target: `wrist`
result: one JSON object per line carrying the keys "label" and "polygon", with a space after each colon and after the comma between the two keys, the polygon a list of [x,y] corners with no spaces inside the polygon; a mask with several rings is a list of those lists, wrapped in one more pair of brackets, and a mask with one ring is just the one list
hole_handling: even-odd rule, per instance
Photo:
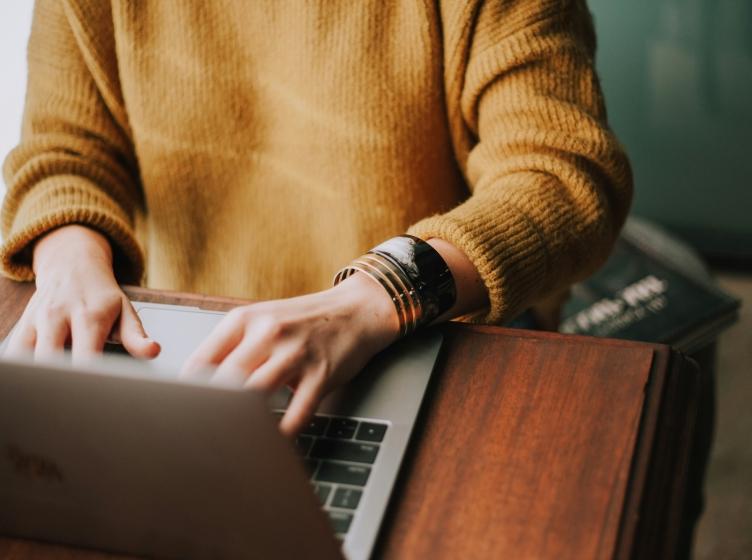
{"label": "wrist", "polygon": [[452,309],[456,302],[456,285],[450,267],[439,252],[430,244],[412,235],[404,234],[392,238],[378,245],[337,272],[334,278],[335,286],[356,273],[362,273],[383,287],[395,307],[399,324],[399,336],[406,336],[422,326],[429,325]]}
{"label": "wrist", "polygon": [[32,254],[32,268],[38,277],[61,265],[79,265],[83,260],[90,265],[99,265],[112,269],[112,250],[108,240],[101,234],[88,227],[73,224],[60,227],[46,234],[35,243]]}
{"label": "wrist", "polygon": [[378,341],[383,349],[400,337],[400,326],[396,308],[390,296],[383,287],[363,273],[359,272],[354,274],[330,289],[345,301],[352,311],[354,317],[363,325],[363,329],[368,336]]}

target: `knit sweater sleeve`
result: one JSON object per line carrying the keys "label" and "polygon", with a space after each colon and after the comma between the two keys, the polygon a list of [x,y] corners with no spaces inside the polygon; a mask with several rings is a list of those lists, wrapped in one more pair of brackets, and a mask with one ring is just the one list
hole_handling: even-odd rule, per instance
{"label": "knit sweater sleeve", "polygon": [[0,249],[0,270],[8,277],[19,280],[32,280],[31,249],[34,241],[47,232],[62,225],[77,223],[87,225],[106,235],[113,245],[116,272],[121,280],[139,281],[143,270],[143,256],[134,236],[134,220],[142,205],[142,196],[115,64],[112,19],[107,2],[88,3],[90,13],[81,13],[81,6],[56,0],[37,0],[28,48],[28,66],[29,76],[21,142],[6,158],[3,171],[8,188],[1,215],[3,243]]}
{"label": "knit sweater sleeve", "polygon": [[445,214],[429,217],[412,226],[409,232],[422,238],[441,237],[463,250],[476,267],[489,293],[490,307],[480,322],[497,323],[513,317],[529,306],[592,272],[607,256],[629,209],[632,185],[631,172],[625,155],[608,127],[602,97],[593,67],[594,38],[590,16],[582,0],[518,0],[505,2],[443,3],[441,12],[444,41],[446,99],[455,152],[472,194],[466,201]]}

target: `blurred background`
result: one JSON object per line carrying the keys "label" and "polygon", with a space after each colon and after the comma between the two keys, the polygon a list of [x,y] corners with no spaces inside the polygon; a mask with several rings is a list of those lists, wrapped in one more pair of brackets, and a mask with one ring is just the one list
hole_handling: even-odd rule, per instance
{"label": "blurred background", "polygon": [[598,67],[606,96],[611,124],[627,147],[634,167],[637,187],[633,212],[668,226],[707,255],[715,258],[752,259],[752,57],[752,1],[741,0],[589,0],[599,34]]}
{"label": "blurred background", "polygon": [[[25,48],[30,30],[33,0],[3,0],[0,5],[0,160],[4,160],[7,153],[18,141],[20,130],[26,79],[26,57]],[[3,179],[0,179],[0,200],[4,196],[6,187]]]}
{"label": "blurred background", "polygon": [[[711,265],[715,280],[724,290],[743,300],[740,321],[720,337],[718,355],[718,419],[709,476],[707,509],[699,530],[695,555],[696,559],[752,558],[752,391],[752,189],[752,0],[589,0],[600,42],[597,62],[613,128],[627,148],[635,169],[636,195],[633,213],[658,223],[694,247]],[[18,140],[26,76],[25,53],[33,4],[31,0],[6,0],[0,3],[0,124],[0,155],[2,159]],[[5,185],[0,181],[0,199],[5,194]]]}

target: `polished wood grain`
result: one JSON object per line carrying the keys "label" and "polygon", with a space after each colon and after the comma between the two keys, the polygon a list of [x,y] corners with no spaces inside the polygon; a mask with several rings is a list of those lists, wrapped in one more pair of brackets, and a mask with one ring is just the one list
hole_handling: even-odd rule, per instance
{"label": "polished wood grain", "polygon": [[[381,531],[375,556],[391,558],[658,558],[672,555],[683,494],[683,473],[694,414],[697,374],[682,358],[663,346],[451,323],[442,328],[447,338],[416,431]],[[113,556],[10,538],[0,538],[0,558],[101,559]],[[32,287],[0,280],[0,337],[9,331],[32,292]],[[128,288],[132,299],[226,309],[243,302],[237,300]]]}
{"label": "polished wood grain", "polygon": [[[614,549],[629,468],[642,409],[641,397],[653,356],[642,348],[614,346],[605,353],[600,345],[570,343],[566,340],[529,338],[478,332],[469,337],[453,331],[446,349],[445,375],[440,378],[427,408],[421,438],[424,443],[404,474],[406,483],[400,490],[401,504],[390,521],[383,551],[387,556],[402,557],[408,551],[415,557],[433,557],[439,542],[442,556],[449,558],[607,558]],[[474,356],[472,371],[468,371],[465,356]]]}

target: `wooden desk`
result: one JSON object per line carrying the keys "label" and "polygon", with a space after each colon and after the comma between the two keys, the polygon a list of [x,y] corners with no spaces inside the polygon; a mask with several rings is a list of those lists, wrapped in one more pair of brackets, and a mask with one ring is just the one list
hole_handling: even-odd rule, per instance
{"label": "wooden desk", "polygon": [[[446,343],[381,533],[375,557],[395,558],[556,558],[672,558],[683,496],[685,463],[694,420],[698,385],[697,371],[690,363],[664,346],[487,327],[450,324],[445,326]],[[0,557],[17,559],[112,558],[106,554],[9,538],[0,538]],[[20,314],[34,288],[0,279],[0,336],[5,336]],[[226,309],[239,302],[235,301],[129,288],[132,299]]]}

